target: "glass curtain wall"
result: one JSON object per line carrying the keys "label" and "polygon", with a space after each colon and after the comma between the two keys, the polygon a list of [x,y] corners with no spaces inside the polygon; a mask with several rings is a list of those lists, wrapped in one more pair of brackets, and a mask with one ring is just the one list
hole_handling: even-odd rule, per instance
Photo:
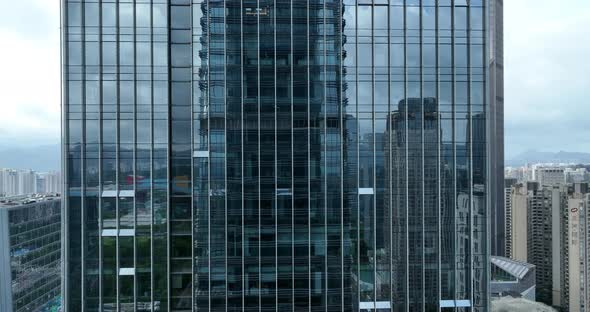
{"label": "glass curtain wall", "polygon": [[64,0],[64,121],[66,188],[66,311],[271,311],[294,310],[331,311],[487,311],[487,188],[486,24],[487,8],[483,0]]}
{"label": "glass curtain wall", "polygon": [[66,191],[66,251],[65,308],[69,311],[103,311],[107,310],[140,311],[166,310],[168,303],[168,192],[169,66],[168,49],[169,45],[168,4],[165,0],[87,0],[83,1],[63,0],[64,116]]}

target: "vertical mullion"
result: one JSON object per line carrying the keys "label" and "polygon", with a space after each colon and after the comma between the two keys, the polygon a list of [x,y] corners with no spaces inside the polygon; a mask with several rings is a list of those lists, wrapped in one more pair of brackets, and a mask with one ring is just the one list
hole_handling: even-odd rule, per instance
{"label": "vertical mullion", "polygon": [[[491,143],[489,127],[487,124],[485,128],[487,133],[485,136],[486,140],[485,147],[486,150],[485,155],[485,178],[483,182],[485,184],[484,191],[487,196],[485,201],[486,209],[485,215],[486,223],[486,235],[491,234],[491,222],[486,220],[490,220],[490,199],[488,194],[491,194],[489,182],[490,178],[490,159],[489,161]],[[501,6],[502,22],[503,24],[503,1],[498,0],[496,3],[492,4],[491,1],[484,2],[485,7],[483,10],[484,14],[482,18],[483,20],[483,38],[484,45],[493,46],[495,49],[495,44],[491,44],[491,40],[497,40],[491,37],[488,31],[490,21],[489,20],[491,15],[490,12],[492,5],[493,5],[495,14],[497,14],[499,4]],[[485,106],[489,91],[490,69],[485,67],[484,84],[483,96],[484,102],[484,116],[487,120],[489,115],[488,111],[489,111],[488,105],[492,105],[492,102]],[[491,278],[491,265],[486,264],[486,279]],[[485,249],[486,256],[491,255],[491,246],[488,244]],[[490,309],[490,299],[488,295],[485,304],[484,309]],[[490,53],[489,49],[484,49],[484,60],[489,58]],[[494,26],[497,27],[502,27],[501,31],[503,35],[503,25],[499,26],[497,24],[497,17]],[[588,212],[586,212],[586,227],[588,224]],[[486,288],[487,294],[490,294],[489,288]],[[494,37],[496,34],[497,29],[494,29]],[[588,230],[587,230],[586,239],[588,239]],[[488,237],[484,239],[487,241]],[[503,61],[503,55],[502,57],[502,63]]]}
{"label": "vertical mullion", "polygon": [[[99,309],[102,309],[103,302],[102,293],[103,265],[102,256],[103,252],[102,243],[103,243],[102,236],[102,204],[103,178],[102,174],[103,170],[102,166],[103,160],[103,153],[102,149],[103,141],[103,121],[102,123],[103,106],[99,105],[98,126],[98,135],[99,139],[98,148],[98,218],[98,234],[99,232],[98,241],[98,301]],[[103,101],[103,67],[102,42],[103,44],[102,35],[102,29],[103,25],[102,20],[102,0],[98,0],[98,56],[99,54],[98,63],[98,96],[99,104]]]}
{"label": "vertical mullion", "polygon": [[171,190],[170,185],[171,173],[170,171],[172,162],[171,159],[171,145],[172,141],[171,136],[172,131],[171,130],[172,117],[171,106],[171,71],[172,65],[171,48],[172,44],[171,39],[171,25],[172,21],[171,16],[171,10],[172,6],[169,2],[166,6],[167,12],[167,27],[166,31],[167,35],[167,48],[168,52],[167,75],[166,86],[167,84],[167,99],[168,103],[167,120],[168,129],[167,144],[167,167],[166,173],[167,177],[166,182],[166,192],[167,190],[166,202],[168,207],[166,215],[166,250],[167,254],[165,279],[166,283],[166,292],[168,295],[167,306],[167,310],[171,311],[170,288],[170,273],[171,269],[170,258],[171,253],[170,249],[170,223],[171,213],[169,208],[171,201]]}
{"label": "vertical mullion", "polygon": [[307,25],[306,29],[307,33],[306,39],[307,39],[306,63],[307,71],[307,112],[307,186],[307,206],[308,210],[307,212],[308,246],[308,260],[307,264],[308,274],[307,278],[308,284],[308,302],[309,310],[311,310],[312,285],[311,266],[312,261],[311,252],[311,200],[310,196],[311,190],[311,168],[310,164],[311,160],[311,106],[310,91],[311,85],[310,81],[311,73],[310,62],[311,64],[310,53],[310,0],[307,0],[306,12],[307,16]]}
{"label": "vertical mullion", "polygon": [[119,272],[120,270],[119,235],[118,235],[120,226],[119,199],[119,188],[120,152],[120,93],[120,84],[121,78],[120,73],[121,69],[120,58],[120,39],[121,33],[120,29],[121,25],[120,18],[120,3],[116,2],[116,15],[115,36],[116,58],[115,62],[116,66],[116,76],[115,80],[116,84],[116,117],[115,126],[116,130],[115,143],[115,162],[116,166],[115,171],[115,191],[116,189],[115,204],[116,210],[115,223],[117,234],[115,238],[116,242],[116,252],[115,250],[116,258],[116,262],[115,266],[116,270],[114,273],[116,284],[117,293],[116,298],[116,305],[119,310],[120,308],[120,279]]}
{"label": "vertical mullion", "polygon": [[[227,181],[228,171],[227,159],[228,147],[227,139],[228,135],[227,126],[228,121],[227,116],[228,107],[227,104],[227,52],[228,49],[227,44],[227,13],[225,13],[224,16],[224,45],[223,44],[224,50],[223,54],[224,64],[224,131],[224,202],[224,223],[225,227],[224,232],[224,255],[225,259],[224,263],[225,267],[225,312],[228,308],[228,232],[228,185]],[[224,12],[227,12],[227,6],[226,0],[223,0],[223,4]]]}
{"label": "vertical mullion", "polygon": [[81,102],[82,106],[81,127],[82,132],[80,136],[82,139],[80,143],[80,168],[81,180],[80,189],[80,238],[81,242],[80,257],[81,257],[80,262],[81,274],[80,272],[81,297],[80,302],[82,311],[85,310],[84,298],[85,298],[85,246],[85,200],[86,188],[85,177],[86,149],[86,133],[85,129],[86,125],[86,117],[85,113],[86,107],[86,98],[85,94],[86,88],[86,60],[85,56],[86,48],[86,3],[82,2],[81,5],[81,47],[81,72],[80,85],[82,97]]}
{"label": "vertical mullion", "polygon": [[[457,190],[457,161],[456,157],[457,153],[456,140],[456,84],[455,49],[455,0],[451,0],[451,6],[450,10],[451,14],[451,57],[452,79],[451,88],[452,132],[452,150],[453,168],[452,172],[453,186],[453,203],[452,209],[456,211],[458,197]],[[458,234],[457,227],[457,217],[453,213],[453,261],[452,259],[453,268],[452,268],[454,277],[455,285],[457,285],[461,282],[458,280],[457,269],[458,267],[457,262],[457,238]],[[453,296],[452,300],[457,300],[458,294],[456,286],[453,291]]]}
{"label": "vertical mullion", "polygon": [[[211,99],[211,91],[210,93],[211,84],[211,15],[210,0],[207,0],[206,12],[207,20],[206,26],[207,28],[207,86],[207,125],[208,129],[207,134],[208,137],[207,142],[207,150],[211,153]],[[211,199],[211,166],[212,158],[210,153],[207,163],[207,207],[208,205],[207,214],[207,236],[208,242],[207,246],[208,268],[208,311],[211,311],[211,279],[212,275],[211,264]]]}
{"label": "vertical mullion", "polygon": [[257,130],[258,134],[257,139],[257,145],[258,149],[257,154],[257,162],[258,172],[257,176],[258,192],[258,251],[258,293],[258,308],[260,312],[262,311],[262,256],[261,252],[262,248],[262,219],[261,215],[262,193],[261,167],[262,163],[261,150],[261,98],[260,100],[261,92],[261,67],[260,60],[261,62],[260,51],[260,0],[256,0],[256,9],[255,9],[257,20],[257,80],[257,105],[258,111],[257,118]]}
{"label": "vertical mullion", "polygon": [[442,241],[441,216],[442,211],[441,206],[442,189],[441,172],[441,141],[440,128],[441,124],[440,103],[440,78],[439,73],[440,69],[439,58],[439,8],[438,4],[435,4],[435,23],[434,21],[435,29],[435,88],[435,93],[438,100],[436,103],[437,107],[436,111],[440,113],[437,114],[437,124],[436,128],[437,138],[437,168],[436,172],[437,178],[437,233],[438,241],[437,245],[438,255],[437,268],[438,282],[437,311],[441,312],[440,302],[442,298],[442,250],[441,245]]}
{"label": "vertical mullion", "polygon": [[343,115],[344,107],[343,94],[344,86],[343,68],[344,58],[343,37],[344,39],[342,23],[343,25],[343,14],[344,8],[343,0],[339,0],[338,6],[340,11],[338,11],[338,19],[337,17],[340,40],[340,43],[338,51],[338,64],[340,73],[339,90],[337,97],[338,99],[338,107],[340,127],[340,160],[339,164],[340,174],[340,204],[341,208],[340,215],[340,243],[341,249],[340,253],[341,259],[340,273],[341,277],[341,306],[343,310],[345,306],[344,291],[344,243],[344,165],[344,139],[345,137]]}
{"label": "vertical mullion", "polygon": [[[69,104],[69,70],[65,64],[69,64],[68,58],[69,56],[69,25],[68,20],[69,12],[67,0],[61,0],[60,3],[61,8],[60,13],[60,25],[64,31],[61,34],[60,58],[61,62],[60,73],[63,82],[60,91],[61,102]],[[67,179],[64,178],[61,184],[65,203],[61,207],[65,207],[61,216],[61,223],[67,226],[63,226],[61,231],[62,239],[61,243],[62,251],[59,255],[64,259],[70,259],[69,247],[68,240],[64,238],[69,236],[69,212],[70,208],[69,193]],[[64,300],[64,311],[67,311],[71,301],[68,290],[69,282],[69,270],[68,261],[62,261],[61,268],[65,276],[62,283],[61,289]],[[68,120],[69,105],[62,105],[61,109],[62,117],[62,125],[61,134],[63,138],[67,138],[69,135],[68,127],[65,126]],[[69,177],[69,172],[67,169],[68,165],[66,144],[62,144],[61,149],[62,156],[61,163],[64,177]],[[99,258],[100,256],[100,247],[99,249]],[[100,269],[100,261],[99,263],[99,271]]]}
{"label": "vertical mullion", "polygon": [[244,34],[243,11],[244,13],[243,5],[243,1],[240,1],[240,23],[241,45],[240,53],[241,73],[240,80],[241,78],[241,103],[242,101],[241,110],[241,161],[242,165],[241,176],[241,186],[242,206],[241,217],[242,251],[241,255],[242,257],[242,291],[241,295],[242,303],[242,310],[245,310],[245,298],[246,286],[244,277],[247,276],[245,269],[245,261],[244,257],[245,251],[245,227],[244,214],[245,210],[244,185],[244,166],[245,168],[244,159],[244,129],[245,125],[244,110],[244,63],[243,53],[244,47]]}
{"label": "vertical mullion", "polygon": [[[292,279],[291,283],[292,293],[292,311],[295,311],[295,240],[295,186],[294,169],[295,165],[294,146],[294,124],[293,120],[294,108],[294,64],[294,58],[291,56],[291,72],[291,122],[290,128],[291,132],[291,182],[292,186],[291,190],[291,222],[292,220],[291,229],[291,261]],[[290,23],[291,55],[293,55],[294,48],[293,29],[293,1],[297,0],[291,0],[290,15]]]}
{"label": "vertical mullion", "polygon": [[133,151],[132,170],[134,178],[133,179],[133,206],[132,210],[133,218],[133,226],[134,234],[132,238],[133,242],[133,266],[134,270],[133,281],[133,304],[134,310],[137,310],[137,250],[136,246],[137,240],[137,220],[136,197],[137,191],[136,187],[137,183],[137,168],[136,164],[137,160],[137,129],[136,131],[137,123],[137,61],[135,60],[137,43],[137,5],[135,1],[133,4],[133,50],[134,60],[133,64],[134,68],[133,73],[133,106],[134,104],[133,113]]}
{"label": "vertical mullion", "polygon": [[[99,104],[98,126],[98,134],[99,138],[98,149],[98,195],[97,193],[98,201],[98,233],[99,231],[98,240],[99,244],[98,247],[98,272],[99,296],[98,301],[99,307],[99,311],[102,310],[103,300],[103,287],[102,283],[103,277],[103,262],[102,255],[103,257],[102,220],[102,209],[103,173],[103,165],[103,124],[102,120],[103,106]],[[103,0],[99,0],[98,4],[99,8],[98,18],[99,16],[98,27],[98,51],[99,57],[98,72],[98,81],[99,85],[98,92],[98,104],[103,103],[103,49],[102,30],[103,26],[102,17],[103,14],[102,5]]]}
{"label": "vertical mullion", "polygon": [[324,134],[324,178],[324,224],[324,274],[323,278],[325,282],[323,291],[325,292],[325,311],[328,312],[328,293],[329,289],[328,284],[329,284],[328,265],[328,259],[329,255],[328,250],[329,245],[328,240],[328,178],[327,169],[329,164],[328,161],[329,157],[327,148],[328,144],[327,127],[328,115],[327,84],[328,86],[327,69],[327,46],[326,23],[326,3],[324,0],[323,5],[323,59],[324,75],[323,98],[324,114],[323,112]]}
{"label": "vertical mullion", "polygon": [[[467,138],[468,140],[468,159],[469,171],[468,175],[469,199],[469,208],[470,224],[469,229],[470,251],[469,260],[470,272],[469,281],[470,279],[469,300],[472,309],[473,307],[474,287],[475,283],[474,276],[474,244],[474,208],[473,185],[473,129],[472,118],[471,95],[471,51],[470,40],[471,34],[470,11],[469,2],[466,11],[466,35],[467,69],[466,67],[467,75],[467,81],[466,85],[467,91],[467,114],[468,134]],[[496,197],[495,193],[493,196]]]}
{"label": "vertical mullion", "polygon": [[[273,17],[273,30],[274,34],[273,38],[274,54],[274,76],[273,80],[274,88],[274,140],[274,180],[274,203],[273,207],[274,213],[274,217],[275,247],[275,252],[274,256],[275,264],[275,310],[278,310],[279,294],[278,279],[279,281],[278,258],[278,242],[279,238],[278,227],[278,191],[277,193],[278,185],[278,142],[277,117],[277,39],[277,14],[275,13]],[[273,0],[274,10],[277,10],[277,1]]]}
{"label": "vertical mullion", "polygon": [[[393,290],[393,221],[393,173],[393,163],[392,130],[387,129],[388,136],[387,140],[388,146],[386,150],[390,156],[384,160],[388,165],[389,170],[386,170],[385,176],[387,177],[388,185],[386,185],[389,199],[385,203],[389,205],[389,211],[386,211],[387,221],[389,225],[388,231],[390,239],[389,246],[389,280],[390,290]],[[393,52],[391,45],[392,42],[391,37],[391,17],[392,5],[391,1],[389,1],[387,8],[388,12],[387,17],[387,36],[388,56],[387,60],[388,76],[388,104],[387,123],[391,122],[392,103],[391,99],[392,87],[391,89],[392,79],[392,69],[391,71],[392,64],[391,59]],[[390,291],[389,298],[390,305],[392,308],[394,304],[393,296]]]}
{"label": "vertical mullion", "polygon": [[[244,168],[245,167],[244,160],[244,128],[247,124],[247,122],[242,124],[242,198],[244,202]],[[243,202],[242,207],[242,242],[243,250],[245,249],[245,232],[244,208],[245,206]],[[244,60],[244,33],[243,14],[240,14],[242,22],[242,30],[241,28],[242,36],[242,45],[241,54],[242,52],[241,62],[245,61]],[[244,65],[242,62],[242,85],[242,103],[246,102],[245,101],[244,96],[244,81],[245,77],[244,70]],[[243,311],[245,308],[245,295],[246,289],[245,279],[241,280],[244,284],[242,295],[242,299]],[[242,272],[246,277],[245,266],[245,260],[244,256],[245,252],[243,251],[242,254]],[[246,121],[244,116],[244,105],[242,105],[242,114],[243,122]],[[242,11],[243,13],[243,1],[241,1]]]}
{"label": "vertical mullion", "polygon": [[195,113],[194,104],[195,106],[194,91],[194,68],[196,65],[194,59],[194,35],[193,30],[195,26],[194,23],[194,19],[193,8],[195,4],[191,2],[190,9],[190,15],[191,25],[190,34],[191,38],[190,43],[190,48],[192,56],[191,61],[192,67],[190,72],[191,76],[190,91],[191,104],[190,107],[190,126],[191,130],[190,139],[191,152],[190,167],[191,174],[190,183],[191,187],[190,191],[191,195],[190,205],[191,225],[191,241],[193,242],[191,246],[191,309],[196,311],[196,297],[195,293],[197,278],[195,278],[195,268],[196,270],[195,261],[195,226],[195,192],[194,193],[195,185],[195,158],[193,154],[196,149],[195,144],[195,134],[194,136],[195,124],[194,119]]}
{"label": "vertical mullion", "polygon": [[151,270],[150,279],[150,306],[154,305],[154,289],[155,285],[154,274],[154,208],[153,202],[154,198],[154,125],[154,55],[153,51],[154,43],[153,1],[154,0],[150,0],[149,6],[150,16],[150,91],[150,103],[151,107],[150,112],[151,117],[150,124],[151,129],[150,132],[150,161],[149,159],[150,167],[150,183],[149,187],[150,193],[150,214],[151,218],[150,223],[150,272]]}
{"label": "vertical mullion", "polygon": [[376,68],[375,59],[375,7],[373,4],[371,7],[371,101],[372,111],[371,115],[372,119],[372,179],[373,195],[372,196],[373,220],[372,224],[373,228],[372,246],[375,257],[373,265],[373,306],[376,307],[377,298],[376,294],[377,294],[376,286],[377,282],[377,258],[376,253],[377,249],[376,244],[376,236],[377,232],[376,225],[376,205],[377,199],[376,166],[376,151],[375,128],[376,119],[375,106],[375,66]]}
{"label": "vertical mullion", "polygon": [[419,5],[419,23],[420,27],[419,36],[419,48],[420,79],[419,83],[420,89],[420,102],[421,112],[420,116],[421,122],[420,121],[421,127],[420,131],[421,137],[421,189],[422,227],[422,241],[421,246],[422,258],[421,256],[422,264],[422,271],[421,275],[422,279],[422,309],[425,310],[426,304],[426,272],[425,268],[426,264],[425,246],[425,225],[426,221],[425,210],[426,203],[425,202],[425,156],[425,120],[424,113],[425,115],[424,103],[425,105],[424,96],[424,61],[423,59],[424,55],[423,51],[424,47],[424,42],[423,38],[424,34],[424,28],[423,5],[422,0]]}
{"label": "vertical mullion", "polygon": [[406,256],[405,263],[406,269],[405,276],[406,290],[405,288],[406,302],[406,311],[410,311],[410,293],[409,282],[410,278],[409,265],[409,189],[408,185],[409,179],[409,174],[408,159],[409,161],[408,148],[408,105],[408,67],[407,62],[408,58],[407,37],[407,0],[403,0],[404,12],[404,98],[403,96],[405,105],[403,118],[404,122],[404,147],[405,183],[404,187],[405,193],[405,238]]}
{"label": "vertical mullion", "polygon": [[240,1],[240,29],[241,41],[240,56],[241,72],[240,78],[241,94],[241,99],[242,105],[240,105],[241,109],[241,181],[241,199],[242,203],[241,218],[241,234],[242,238],[241,242],[242,246],[242,250],[241,254],[242,258],[241,268],[243,277],[242,278],[242,290],[241,294],[242,304],[242,310],[245,310],[245,298],[246,286],[244,277],[247,276],[245,272],[245,264],[244,260],[245,248],[245,229],[244,214],[245,210],[244,185],[244,129],[245,125],[244,110],[244,68],[243,59],[244,39],[243,8],[243,1]]}
{"label": "vertical mullion", "polygon": [[356,269],[354,273],[359,277],[357,280],[356,303],[360,304],[361,301],[360,296],[360,287],[361,283],[360,276],[360,248],[358,247],[360,243],[360,198],[359,194],[360,178],[360,130],[358,117],[359,115],[359,102],[358,104],[359,96],[359,85],[358,81],[359,77],[358,62],[358,30],[359,26],[358,9],[358,1],[355,5],[355,57],[355,96],[355,113],[356,119],[355,121],[356,135],[354,144],[356,145],[356,157],[355,161],[356,187],[355,191],[356,195],[355,210],[356,208],[356,218],[355,222],[357,247],[356,248]]}

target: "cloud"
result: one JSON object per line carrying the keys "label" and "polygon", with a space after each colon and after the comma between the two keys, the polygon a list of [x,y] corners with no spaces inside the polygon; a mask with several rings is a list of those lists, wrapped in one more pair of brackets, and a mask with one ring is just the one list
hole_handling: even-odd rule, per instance
{"label": "cloud", "polygon": [[59,1],[35,0],[21,0],[19,1],[3,1],[0,5],[0,29],[11,29],[21,37],[31,39],[42,40],[56,31],[59,31]]}
{"label": "cloud", "polygon": [[581,0],[573,0],[564,5],[548,0],[505,1],[505,101],[506,150],[509,157],[528,149],[583,151],[590,149],[589,135],[590,130],[586,125],[590,107],[586,104],[590,95],[590,64],[587,60],[590,48],[586,33],[590,25],[590,4]]}
{"label": "cloud", "polygon": [[[505,1],[505,97],[506,149],[508,156],[530,149],[585,151],[590,149],[590,129],[587,118],[590,114],[590,107],[587,103],[590,96],[590,63],[586,60],[590,52],[590,44],[586,33],[590,26],[590,4],[585,0],[570,0],[567,5],[550,0]],[[0,1],[0,39],[4,47],[0,53],[0,144],[31,144],[48,141],[59,141],[60,125],[59,1],[37,0],[20,0],[16,1]]]}
{"label": "cloud", "polygon": [[60,58],[59,5],[58,1],[34,0],[21,0],[19,1],[3,1],[0,5],[0,40],[4,48],[0,50],[0,126],[0,145],[21,145],[59,142],[60,133]]}

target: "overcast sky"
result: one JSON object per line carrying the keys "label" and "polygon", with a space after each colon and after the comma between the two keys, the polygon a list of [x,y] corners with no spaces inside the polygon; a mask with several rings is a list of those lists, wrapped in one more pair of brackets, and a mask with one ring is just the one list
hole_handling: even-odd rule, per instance
{"label": "overcast sky", "polygon": [[[567,5],[553,0],[507,0],[505,4],[505,97],[506,153],[509,158],[525,150],[559,151],[560,150],[590,152],[590,63],[590,41],[587,36],[590,26],[590,2],[586,0],[567,0]],[[0,147],[15,145],[33,145],[59,142],[60,130],[59,0],[28,0],[8,1],[0,0],[0,41],[3,47],[0,51]]]}
{"label": "overcast sky", "polygon": [[533,149],[544,151],[555,151],[590,152],[590,9],[590,0],[568,0],[564,1],[544,0],[505,0],[505,117],[506,151],[508,158],[524,150]]}
{"label": "overcast sky", "polygon": [[59,0],[0,0],[0,40],[2,47],[0,51],[0,148],[12,145],[32,145],[59,142],[60,132],[60,73]]}

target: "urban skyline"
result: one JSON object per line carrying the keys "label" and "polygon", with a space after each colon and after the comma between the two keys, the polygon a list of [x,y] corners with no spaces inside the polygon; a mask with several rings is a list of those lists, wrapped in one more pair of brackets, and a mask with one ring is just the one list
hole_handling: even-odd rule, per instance
{"label": "urban skyline", "polygon": [[[590,152],[583,102],[590,82],[585,54],[590,53],[590,42],[572,45],[590,24],[590,3],[578,0],[556,10],[549,0],[318,0],[61,0],[58,6],[42,0],[25,0],[0,3],[0,40],[14,48],[0,53],[0,84],[8,87],[0,93],[0,225],[0,250],[0,292],[0,311],[42,309],[65,311],[370,311],[495,311],[499,309],[586,312],[590,304]],[[33,74],[42,84],[22,89]],[[46,58],[32,57],[35,50]]]}
{"label": "urban skyline", "polygon": [[[587,311],[588,301],[588,275],[590,247],[589,224],[590,190],[588,182],[567,183],[563,180],[557,183],[550,179],[548,184],[544,177],[540,176],[540,182],[535,180],[520,182],[514,178],[507,179],[506,196],[506,238],[506,255],[515,261],[527,264],[535,268],[536,282],[534,289],[535,300],[565,311],[578,312]],[[556,170],[551,167],[551,174]]]}
{"label": "urban skyline", "polygon": [[61,193],[62,187],[62,177],[61,172],[39,172],[29,169],[22,169],[0,168],[0,197],[6,197],[36,194],[55,193]]}

